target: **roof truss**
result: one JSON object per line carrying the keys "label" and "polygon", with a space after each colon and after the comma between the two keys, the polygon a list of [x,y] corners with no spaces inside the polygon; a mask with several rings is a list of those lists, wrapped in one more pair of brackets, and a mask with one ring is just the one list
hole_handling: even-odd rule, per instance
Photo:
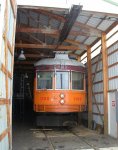
{"label": "roof truss", "polygon": [[[34,48],[38,49],[36,48],[41,49],[56,49],[57,45],[48,45],[44,44],[46,45],[36,44],[28,44],[20,43],[16,43],[15,46],[17,48],[30,48],[30,49]],[[79,47],[77,46],[69,46],[59,45],[58,48],[58,50],[79,50]]]}

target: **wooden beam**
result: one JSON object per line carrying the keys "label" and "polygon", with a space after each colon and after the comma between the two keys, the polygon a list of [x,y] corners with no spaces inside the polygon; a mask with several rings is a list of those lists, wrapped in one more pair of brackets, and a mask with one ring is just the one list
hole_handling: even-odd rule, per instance
{"label": "wooden beam", "polygon": [[22,9],[21,8],[27,9],[25,8],[30,9],[39,9],[44,10],[48,11],[46,10],[51,11],[64,12],[65,11],[66,15],[69,11],[69,8],[65,8],[53,7],[49,7],[37,6],[39,7],[35,6],[31,6],[30,4],[30,6],[26,5],[28,6],[24,5],[18,5],[18,8]]}
{"label": "wooden beam", "polygon": [[93,27],[86,24],[84,24],[80,22],[75,22],[75,24],[74,25],[78,27],[78,26],[82,29],[83,29],[85,33],[89,33],[91,35],[96,35],[97,37],[101,37],[101,35],[102,31],[98,29]]}
{"label": "wooden beam", "polygon": [[106,39],[106,33],[102,33],[102,60],[103,66],[102,64],[103,68],[103,92],[104,106],[104,134],[108,134],[108,92],[107,94],[108,88],[108,65],[107,54]]}
{"label": "wooden beam", "polygon": [[69,34],[69,35],[78,36],[85,36],[90,37],[88,36],[97,37],[101,37],[101,35],[99,35],[94,32],[88,31],[86,33],[86,30],[82,31],[78,31],[72,30],[71,31]]}
{"label": "wooden beam", "polygon": [[67,39],[63,41],[77,46],[81,49],[85,49],[86,50],[87,49],[87,45],[83,44],[82,44],[78,41],[73,40],[69,39]]}
{"label": "wooden beam", "polygon": [[41,9],[29,9],[33,12],[38,13],[45,15],[49,17],[57,20],[63,22],[67,21],[66,20],[63,16],[56,14],[53,13],[49,11]]}
{"label": "wooden beam", "polygon": [[13,57],[13,50],[9,40],[7,38],[7,44],[10,52]]}
{"label": "wooden beam", "polygon": [[114,22],[105,32],[106,34],[112,30],[112,29],[118,25],[118,21]]}
{"label": "wooden beam", "polygon": [[44,42],[43,42],[34,36],[29,33],[25,33],[28,35],[34,40],[41,44],[44,44]]}
{"label": "wooden beam", "polygon": [[[24,15],[25,13],[25,15],[28,19],[29,21],[30,19],[41,27],[45,26],[43,25],[45,24],[41,24],[43,23],[39,20],[38,20],[32,16],[26,11],[22,9],[20,9],[19,12],[22,12]],[[19,18],[20,26],[22,23],[20,21],[20,20]],[[27,26],[25,23],[24,26]]]}
{"label": "wooden beam", "polygon": [[13,12],[14,16],[14,18],[16,18],[16,14],[17,8],[16,1],[12,0],[10,0]]}
{"label": "wooden beam", "polygon": [[[25,54],[26,58],[41,58],[43,57],[39,54]],[[44,56],[45,56],[45,55],[44,54]]]}
{"label": "wooden beam", "polygon": [[86,53],[85,49],[80,55],[80,57]]}
{"label": "wooden beam", "polygon": [[21,64],[30,65],[35,65],[33,64],[37,61],[17,61],[16,60],[15,65],[17,64],[21,65],[19,64],[23,65]]}
{"label": "wooden beam", "polygon": [[92,72],[91,57],[91,49],[92,48],[88,47],[87,52],[87,64],[89,69],[88,70],[88,126],[91,130],[92,128],[92,119],[93,121],[92,116]]}
{"label": "wooden beam", "polygon": [[[37,50],[37,48],[41,49],[39,48],[44,49],[42,48],[47,49],[54,49],[58,46],[56,45],[48,45],[34,44],[25,44],[21,43],[17,43],[15,44],[16,48],[28,48],[26,49],[24,49],[24,51],[28,49],[29,48],[32,49],[32,48],[36,48]],[[58,50],[79,50],[79,47],[77,46],[68,46],[60,45],[58,48]]]}
{"label": "wooden beam", "polygon": [[100,37],[98,38],[94,41],[93,42],[90,46],[91,47],[92,47],[100,40],[102,39]]}
{"label": "wooden beam", "polygon": [[10,100],[6,99],[1,99],[0,97],[0,105],[3,105],[10,104]]}
{"label": "wooden beam", "polygon": [[28,33],[26,32],[31,33],[41,33],[45,34],[58,35],[59,37],[60,31],[59,30],[47,28],[45,29],[41,28],[37,28],[23,27],[17,27],[16,30],[16,32],[19,32]]}
{"label": "wooden beam", "polygon": [[[4,45],[5,57],[4,55],[5,59],[5,68],[7,71],[8,65],[8,49],[9,47],[10,49],[10,44],[8,48],[8,41],[7,39],[8,33],[8,19],[9,15],[8,12],[9,14],[8,9],[8,1],[6,1],[6,5],[4,17],[5,17],[4,32],[3,34],[5,35],[4,41]],[[11,128],[10,124],[11,126],[11,122],[10,118],[11,120],[10,113],[10,104],[6,104],[6,112],[7,116],[6,114],[7,122],[7,128],[5,132],[3,132],[4,137],[8,132],[9,149],[11,149],[11,143],[12,145],[11,140]],[[9,91],[8,75],[8,70],[5,75],[5,87],[6,95],[6,99],[8,99],[9,95],[8,91]],[[14,0],[14,4],[13,4],[13,0],[11,4],[14,5],[13,7],[17,6],[16,5]],[[14,8],[13,9],[13,13],[16,13],[14,11]],[[15,15],[17,14],[14,14],[14,19],[15,17]],[[13,55],[11,58],[12,60]]]}
{"label": "wooden beam", "polygon": [[25,54],[26,58],[40,58],[42,56],[39,54]]}
{"label": "wooden beam", "polygon": [[8,128],[4,130],[0,135],[0,143],[8,133],[10,130],[10,128]]}

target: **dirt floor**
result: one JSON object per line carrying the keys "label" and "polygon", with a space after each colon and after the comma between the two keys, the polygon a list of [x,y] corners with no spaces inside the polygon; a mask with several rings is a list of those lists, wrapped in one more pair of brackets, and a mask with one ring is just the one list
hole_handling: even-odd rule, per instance
{"label": "dirt floor", "polygon": [[37,128],[32,124],[34,123],[25,123],[22,122],[18,123],[13,123],[13,150],[118,150],[118,138],[117,140],[112,138],[108,136],[105,136],[94,131],[88,129],[82,126],[80,126],[70,130],[71,129],[66,129],[52,128],[54,129],[49,128],[45,129]]}

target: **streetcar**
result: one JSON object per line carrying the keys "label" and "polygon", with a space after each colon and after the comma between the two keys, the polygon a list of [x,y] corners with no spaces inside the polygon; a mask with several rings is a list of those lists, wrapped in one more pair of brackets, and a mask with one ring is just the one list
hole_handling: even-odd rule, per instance
{"label": "streetcar", "polygon": [[56,53],[54,58],[48,58],[42,59],[35,63],[35,71],[34,88],[34,92],[33,107],[34,111],[36,114],[36,124],[39,126],[69,126],[76,125],[78,122],[78,113],[85,111],[86,107],[86,94],[85,75],[86,69],[84,65],[80,62],[76,60],[72,59],[69,58],[68,54],[64,53]]}

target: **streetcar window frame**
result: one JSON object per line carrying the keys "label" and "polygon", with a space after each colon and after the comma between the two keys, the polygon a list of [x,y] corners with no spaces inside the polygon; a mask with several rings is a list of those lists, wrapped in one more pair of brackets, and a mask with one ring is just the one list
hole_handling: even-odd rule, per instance
{"label": "streetcar window frame", "polygon": [[[70,90],[70,71],[68,70],[64,71],[66,70],[56,70],[55,75],[55,90]],[[57,72],[65,72],[63,73],[67,72],[68,74],[68,88],[63,89],[61,88],[62,89],[57,88]]]}
{"label": "streetcar window frame", "polygon": [[[85,77],[85,73],[77,71],[73,71],[75,70],[71,71],[71,90],[84,91],[85,89],[85,82],[84,84]],[[72,73],[74,72],[78,73],[83,74],[83,89],[73,89],[72,84]]]}
{"label": "streetcar window frame", "polygon": [[[53,90],[54,86],[53,88],[54,84],[53,86],[53,80],[54,72],[52,71],[48,71],[44,70],[46,71],[36,71],[36,89],[39,90]],[[43,72],[52,73],[52,88],[51,89],[45,88],[41,88],[43,89],[38,88],[38,72]]]}

